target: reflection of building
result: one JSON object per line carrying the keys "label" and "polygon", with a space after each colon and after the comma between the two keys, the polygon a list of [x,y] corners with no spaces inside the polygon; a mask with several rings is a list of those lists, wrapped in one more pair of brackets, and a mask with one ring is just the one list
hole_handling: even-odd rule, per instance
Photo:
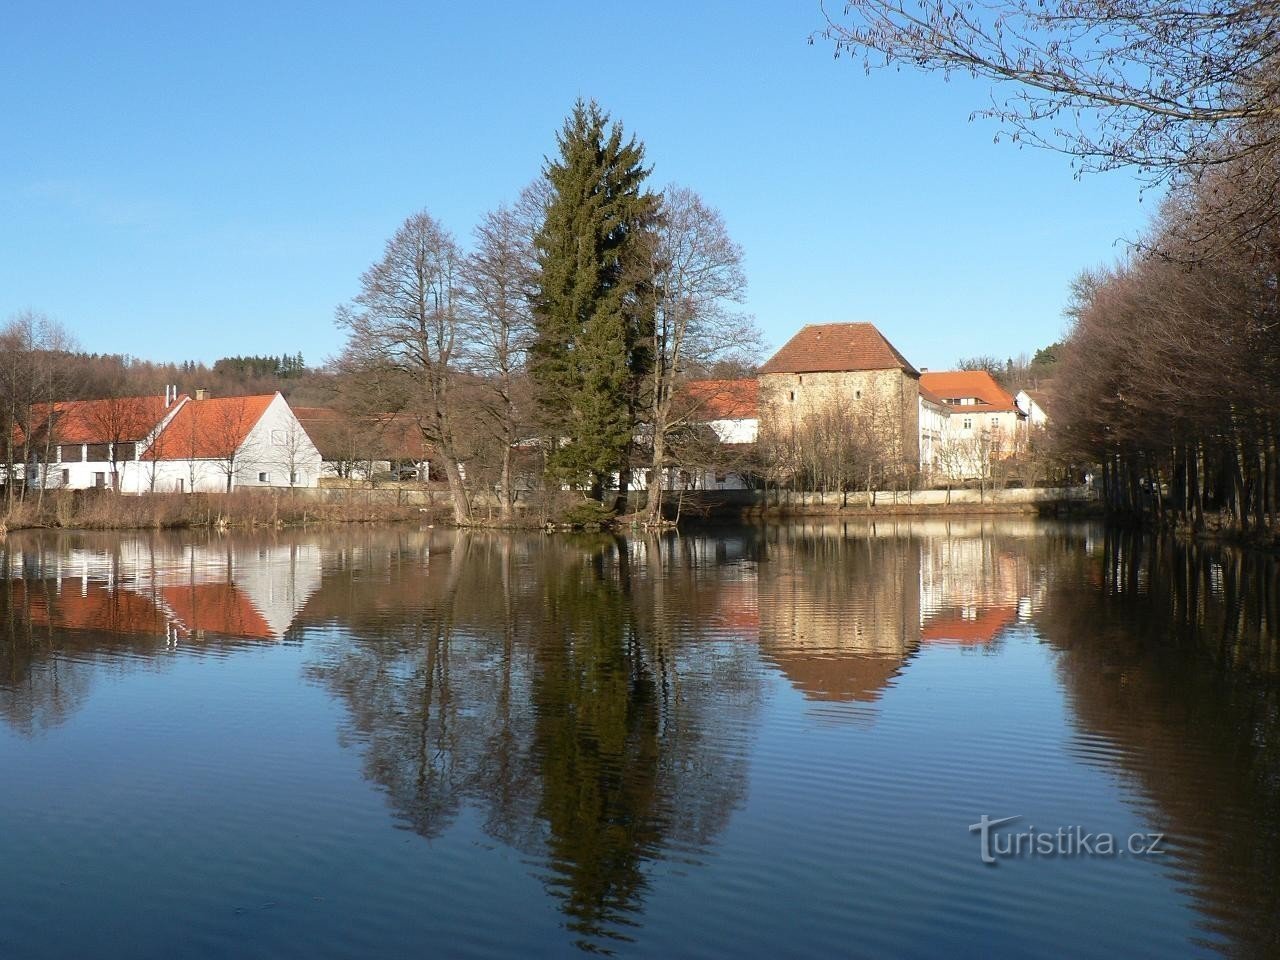
{"label": "reflection of building", "polygon": [[922,639],[928,642],[948,642],[966,644],[987,644],[995,641],[1004,629],[1017,620],[1032,587],[1025,556],[1001,549],[1000,540],[979,535],[968,537],[929,538],[922,553],[920,575],[922,626]]}
{"label": "reflection of building", "polygon": [[878,699],[924,643],[991,644],[1011,625],[1027,618],[1043,592],[1018,541],[1036,529],[1026,521],[967,521],[888,521],[861,526],[844,523],[818,523],[778,529],[761,564],[755,591],[737,583],[722,596],[718,620],[729,629],[747,624],[753,601],[761,650],[809,700],[872,701]]}
{"label": "reflection of building", "polygon": [[919,542],[909,538],[852,540],[839,531],[830,536],[810,533],[795,535],[784,529],[770,546],[768,562],[760,566],[758,590],[760,649],[809,700],[870,701],[878,699],[919,645]]}
{"label": "reflection of building", "polygon": [[319,551],[314,545],[287,544],[262,547],[250,544],[235,549],[219,544],[185,544],[166,549],[167,544],[140,539],[115,544],[109,552],[78,548],[52,553],[16,551],[10,554],[10,575],[22,577],[11,584],[10,601],[16,614],[34,627],[175,640],[210,636],[266,640],[281,639],[320,580]]}

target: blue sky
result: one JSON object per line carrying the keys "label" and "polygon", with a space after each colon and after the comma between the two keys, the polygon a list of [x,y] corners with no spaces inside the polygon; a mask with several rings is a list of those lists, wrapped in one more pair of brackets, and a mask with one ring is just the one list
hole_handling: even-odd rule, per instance
{"label": "blue sky", "polygon": [[940,369],[969,354],[1017,355],[1058,338],[1068,285],[1080,268],[1114,260],[1156,202],[1124,172],[1075,180],[1065,156],[993,143],[995,125],[967,117],[989,97],[987,85],[899,71],[872,74],[806,39],[824,21],[817,0],[760,3],[686,2],[622,6],[598,3],[14,4],[0,18],[0,318],[30,307],[59,318],[88,349],[166,360],[299,351],[316,363],[341,349],[332,317],[403,217],[424,207],[465,241],[478,217],[535,178],[575,97],[594,97],[645,142],[657,185],[680,181],[720,208],[746,255],[750,309],[773,346],[806,323],[857,320],[875,322],[915,364]]}

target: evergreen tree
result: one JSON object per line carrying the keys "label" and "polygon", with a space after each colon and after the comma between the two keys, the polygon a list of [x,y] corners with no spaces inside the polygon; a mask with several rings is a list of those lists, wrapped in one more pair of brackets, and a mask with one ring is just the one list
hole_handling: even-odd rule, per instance
{"label": "evergreen tree", "polygon": [[593,497],[601,500],[606,482],[615,470],[625,475],[626,455],[636,430],[637,388],[651,361],[652,305],[645,293],[648,234],[656,216],[659,198],[641,187],[651,171],[643,165],[644,149],[633,137],[626,141],[620,124],[612,122],[595,102],[578,101],[557,138],[560,156],[545,167],[549,197],[544,224],[535,241],[540,277],[533,304],[537,330],[530,363],[544,424],[553,441],[547,464],[552,477],[589,488]]}

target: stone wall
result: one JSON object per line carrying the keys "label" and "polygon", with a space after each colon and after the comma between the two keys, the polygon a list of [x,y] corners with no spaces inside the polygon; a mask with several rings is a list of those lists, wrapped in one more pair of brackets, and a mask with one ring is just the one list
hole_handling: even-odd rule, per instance
{"label": "stone wall", "polygon": [[799,374],[787,373],[765,374],[759,378],[759,407],[762,434],[772,430],[787,430],[834,404],[841,411],[847,411],[851,421],[867,416],[884,434],[886,443],[896,448],[899,461],[908,467],[919,464],[919,400],[918,379],[899,369],[879,370],[811,373]]}

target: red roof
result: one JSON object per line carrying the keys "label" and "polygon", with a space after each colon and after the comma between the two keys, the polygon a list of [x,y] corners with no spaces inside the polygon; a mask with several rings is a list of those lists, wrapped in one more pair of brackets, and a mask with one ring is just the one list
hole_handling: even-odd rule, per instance
{"label": "red roof", "polygon": [[229,456],[239,448],[275,398],[275,394],[269,395],[230,397],[188,401],[168,424],[142,459],[150,460],[222,459]]}
{"label": "red roof", "polygon": [[965,617],[962,613],[951,612],[929,619],[923,628],[922,639],[926,642],[966,644],[986,644],[995,640],[1002,630],[1017,619],[1017,610],[1015,606],[983,608],[974,617]]}
{"label": "red roof", "polygon": [[189,634],[201,632],[230,637],[265,639],[276,639],[276,635],[264,617],[246,596],[230,583],[206,583],[162,588],[161,595],[182,629]]}
{"label": "red roof", "polygon": [[836,323],[817,325],[806,325],[781,348],[761,369],[761,374],[859,371],[864,370],[899,369],[916,376],[916,370],[873,324],[865,323]]}
{"label": "red roof", "polygon": [[685,385],[684,394],[693,403],[700,418],[707,420],[729,420],[752,419],[758,417],[758,382],[754,379],[740,380],[708,380],[692,381]]}
{"label": "red roof", "polygon": [[949,371],[945,372],[927,372],[921,375],[920,386],[945,399],[966,398],[976,398],[979,402],[975,404],[949,404],[953,410],[968,412],[998,412],[1018,410],[1012,395],[1002,388],[987,371]]}
{"label": "red roof", "polygon": [[[162,396],[137,396],[94,400],[66,401],[37,405],[32,409],[33,423],[43,424],[51,418],[52,432],[51,443],[96,444],[143,440],[158,426],[173,405],[166,406]],[[15,438],[21,443],[22,438],[19,432]]]}

